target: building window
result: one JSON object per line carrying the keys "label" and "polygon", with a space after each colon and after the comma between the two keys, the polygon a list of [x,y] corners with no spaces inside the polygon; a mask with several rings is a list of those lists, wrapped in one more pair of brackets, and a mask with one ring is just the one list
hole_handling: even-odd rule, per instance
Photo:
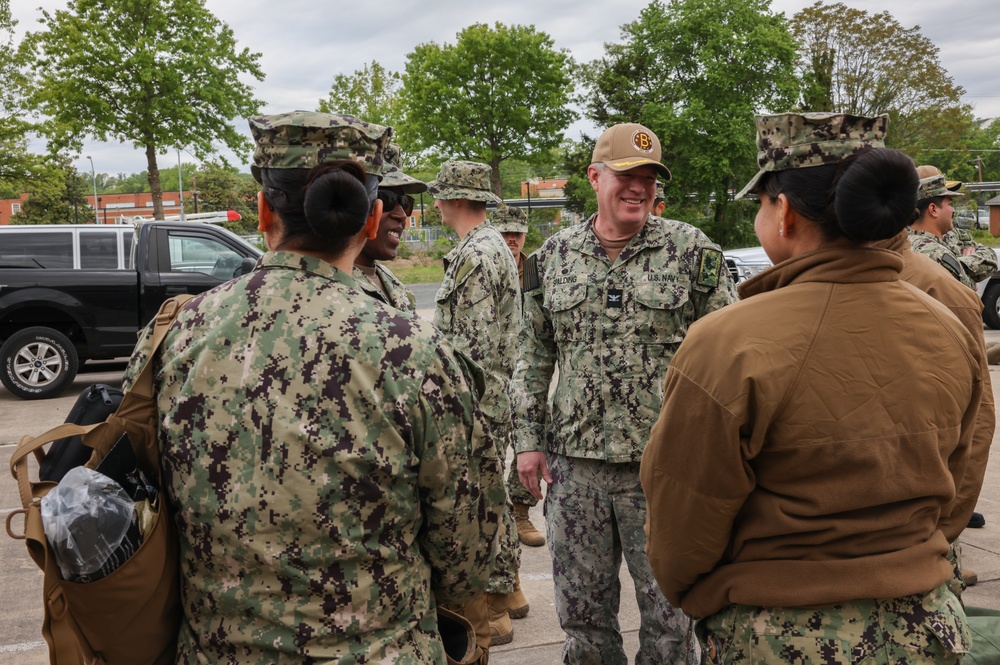
{"label": "building window", "polygon": [[11,212],[12,214],[16,214],[20,212],[21,210],[21,204],[19,203],[12,203],[11,206]]}

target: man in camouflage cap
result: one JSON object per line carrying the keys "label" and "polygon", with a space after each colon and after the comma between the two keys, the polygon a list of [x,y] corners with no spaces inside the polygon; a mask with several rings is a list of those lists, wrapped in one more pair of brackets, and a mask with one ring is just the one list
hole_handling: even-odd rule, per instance
{"label": "man in camouflage cap", "polygon": [[954,228],[954,211],[952,199],[965,195],[958,190],[962,187],[962,182],[948,181],[935,166],[917,166],[917,172],[921,179],[918,200],[919,217],[911,227],[910,240],[913,250],[925,254],[942,265],[966,286],[975,289],[977,282],[987,279],[997,272],[998,264],[996,255],[992,248],[976,243],[968,232]]}
{"label": "man in camouflage cap", "polygon": [[[529,509],[537,504],[538,500],[522,484],[517,474],[516,463],[508,471],[507,488],[513,504],[514,516],[518,537],[522,544],[533,547],[539,547],[545,545],[545,538],[530,520]],[[528,230],[527,218],[523,210],[514,206],[500,205],[491,216],[491,223],[501,234],[516,261],[519,279],[523,287],[523,268],[526,257],[523,251]]]}
{"label": "man in camouflage cap", "polygon": [[426,191],[426,184],[402,172],[402,159],[399,145],[393,143],[388,146],[382,172],[382,179],[378,189],[378,197],[383,203],[383,211],[376,237],[367,241],[361,252],[355,260],[354,274],[359,286],[365,293],[402,311],[415,312],[416,306],[415,297],[382,262],[395,259],[402,240],[402,234],[407,227],[414,208],[414,195]]}
{"label": "man in camouflage cap", "polygon": [[[441,213],[443,223],[456,231],[460,242],[444,257],[445,275],[436,297],[435,325],[456,348],[468,355],[481,366],[486,376],[486,389],[479,405],[498,444],[497,454],[503,461],[512,435],[512,417],[508,391],[521,315],[521,298],[515,262],[501,235],[487,220],[486,203],[501,201],[490,189],[490,166],[468,161],[447,161],[441,167],[436,179],[428,184],[428,192],[435,197],[434,205]],[[517,582],[520,554],[512,506],[508,498],[501,533],[501,549],[489,584],[487,598],[490,608],[489,637],[481,629],[476,632],[487,645],[506,644],[514,638],[511,619],[526,616],[529,606]]]}
{"label": "man in camouflage cap", "polygon": [[[363,295],[350,275],[317,255],[314,237],[301,234],[290,247],[282,243],[292,213],[301,212],[301,193],[310,167],[345,157],[365,164],[369,183],[376,183],[389,131],[342,115],[297,113],[251,119],[256,140],[255,173],[268,190],[258,200],[270,247],[254,271],[196,297],[185,306],[163,342],[154,378],[166,492],[177,516],[184,619],[178,639],[178,662],[248,663],[359,662],[445,663],[434,601],[459,602],[483,591],[488,580],[503,502],[502,471],[473,395],[474,375],[432,326]],[[124,383],[129,385],[149,352],[149,327],[133,355]],[[339,258],[349,263],[360,245],[353,238]]]}
{"label": "man in camouflage cap", "polygon": [[656,184],[656,190],[653,207],[651,212],[655,216],[661,216],[666,207],[665,196],[665,189],[663,183],[658,181]]}
{"label": "man in camouflage cap", "polygon": [[[548,543],[552,555],[556,610],[565,635],[563,662],[627,664],[618,623],[619,575],[623,554],[634,582],[641,618],[637,664],[699,663],[697,644],[691,637],[689,618],[668,604],[656,581],[644,551],[646,504],[639,478],[639,461],[660,407],[665,371],[691,324],[737,298],[719,248],[694,226],[650,215],[657,177],[669,178],[656,135],[641,124],[630,123],[613,126],[598,139],[587,175],[597,195],[598,212],[587,221],[554,234],[526,262],[524,273],[524,319],[512,392],[515,397],[517,463],[522,483],[541,499],[540,476],[549,484],[544,500]],[[547,395],[558,365],[558,379],[552,398]]]}

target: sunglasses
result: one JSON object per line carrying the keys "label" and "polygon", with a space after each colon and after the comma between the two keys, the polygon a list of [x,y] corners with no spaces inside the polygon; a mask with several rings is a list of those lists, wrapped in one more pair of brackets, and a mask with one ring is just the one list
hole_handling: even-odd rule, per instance
{"label": "sunglasses", "polygon": [[415,203],[415,199],[411,196],[404,194],[398,194],[389,190],[378,189],[377,198],[383,202],[385,211],[389,212],[399,205],[407,216],[412,215]]}

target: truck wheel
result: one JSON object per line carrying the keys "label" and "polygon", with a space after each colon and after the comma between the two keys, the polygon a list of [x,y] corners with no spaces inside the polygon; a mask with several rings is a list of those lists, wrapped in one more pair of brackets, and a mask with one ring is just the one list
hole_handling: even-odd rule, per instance
{"label": "truck wheel", "polygon": [[986,288],[982,297],[984,307],[982,316],[985,323],[991,330],[1000,330],[1000,283],[991,283]]}
{"label": "truck wheel", "polygon": [[48,327],[31,327],[19,331],[10,336],[0,348],[0,380],[10,392],[23,399],[45,399],[58,396],[73,382],[78,370],[78,355],[71,341],[61,333]]}

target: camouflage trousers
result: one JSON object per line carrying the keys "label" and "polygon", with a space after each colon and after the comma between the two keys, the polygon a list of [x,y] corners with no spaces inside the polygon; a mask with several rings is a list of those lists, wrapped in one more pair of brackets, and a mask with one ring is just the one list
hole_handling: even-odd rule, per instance
{"label": "camouflage trousers", "polygon": [[[505,492],[506,496],[505,506],[502,512],[498,535],[500,547],[488,582],[486,592],[496,594],[509,594],[514,590],[515,582],[515,577],[519,569],[520,561],[520,544],[517,533],[514,519],[513,506],[509,493]],[[498,426],[492,428],[497,440],[502,467],[506,464],[506,452],[511,444],[511,433],[508,427],[505,432],[502,427]],[[501,476],[505,471],[501,468]]]}
{"label": "camouflage trousers", "polygon": [[639,479],[639,463],[614,464],[601,461],[567,457],[550,453],[547,461],[554,481],[546,491],[544,503],[548,541],[552,557],[556,608],[561,627],[566,634],[562,656],[564,664],[627,665],[618,618],[621,591],[620,572],[623,555],[634,583],[641,619],[636,665],[698,664],[698,644],[689,618],[666,601],[652,573],[645,551],[645,533],[646,505]]}
{"label": "camouflage trousers", "polygon": [[811,609],[775,608],[735,605],[698,622],[696,630],[702,642],[703,665],[769,665],[774,664],[819,665],[827,663],[841,665],[903,665],[958,664],[971,646],[971,636],[962,604],[945,583],[927,593],[893,599],[864,599]]}

